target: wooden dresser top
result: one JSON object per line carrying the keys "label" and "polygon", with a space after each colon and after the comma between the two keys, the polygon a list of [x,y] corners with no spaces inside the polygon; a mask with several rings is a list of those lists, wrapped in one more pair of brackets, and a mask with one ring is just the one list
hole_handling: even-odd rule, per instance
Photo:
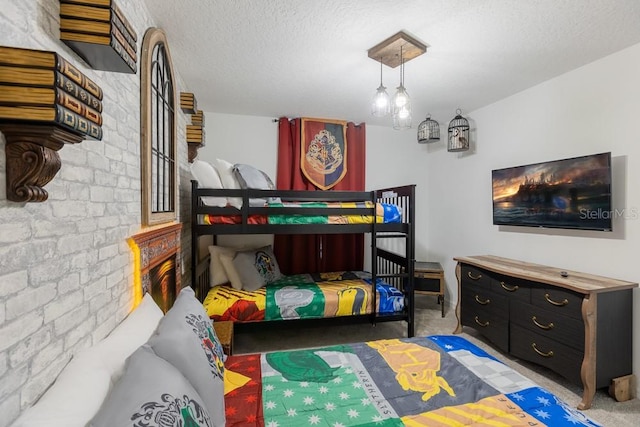
{"label": "wooden dresser top", "polygon": [[585,294],[615,291],[638,287],[638,283],[631,282],[558,268],[489,255],[454,257],[455,261],[510,276],[566,288]]}

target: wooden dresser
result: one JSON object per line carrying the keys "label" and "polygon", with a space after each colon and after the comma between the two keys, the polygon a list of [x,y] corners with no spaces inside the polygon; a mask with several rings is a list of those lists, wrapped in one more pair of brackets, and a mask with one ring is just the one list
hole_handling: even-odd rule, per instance
{"label": "wooden dresser", "polygon": [[614,379],[632,374],[632,288],[637,287],[635,283],[493,256],[454,257],[458,264],[456,270],[458,281],[458,300],[456,308],[458,323],[455,333],[461,333],[464,325],[474,328],[503,351],[519,358],[545,366],[583,387],[583,397],[578,409],[586,409],[591,406],[596,389],[609,386]]}

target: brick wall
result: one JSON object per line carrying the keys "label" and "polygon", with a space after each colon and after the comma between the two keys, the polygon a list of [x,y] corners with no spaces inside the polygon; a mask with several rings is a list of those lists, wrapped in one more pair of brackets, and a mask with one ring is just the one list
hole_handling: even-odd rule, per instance
{"label": "brick wall", "polygon": [[[49,200],[43,203],[20,204],[6,201],[5,137],[0,133],[0,415],[0,427],[7,426],[26,408],[38,399],[76,352],[91,345],[106,336],[131,310],[133,301],[132,254],[126,242],[127,237],[140,230],[140,75],[93,71],[72,51],[59,41],[59,0],[3,1],[0,10],[0,45],[57,51],[103,88],[104,94],[103,104],[104,138],[101,142],[88,140],[60,149],[62,168],[45,188],[49,193]],[[189,268],[189,178],[184,127],[189,117],[180,113],[178,119],[180,194],[179,216],[183,222],[183,266]],[[143,3],[137,0],[118,0],[119,5],[138,32],[138,54],[145,30],[153,24]],[[187,90],[179,77],[180,69],[174,64],[177,91]],[[189,276],[186,270],[182,284],[188,284]]]}

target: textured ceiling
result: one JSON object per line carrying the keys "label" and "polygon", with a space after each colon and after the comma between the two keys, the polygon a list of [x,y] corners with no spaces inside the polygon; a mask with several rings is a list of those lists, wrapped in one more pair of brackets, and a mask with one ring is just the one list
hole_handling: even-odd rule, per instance
{"label": "textured ceiling", "polygon": [[[391,127],[391,118],[375,118],[370,115],[370,102],[379,83],[380,65],[367,56],[367,50],[401,30],[428,44],[428,51],[405,65],[405,85],[413,103],[413,128],[429,113],[443,125],[455,115],[456,108],[469,112],[629,46],[640,42],[640,1],[635,0],[237,0],[145,0],[151,14],[159,27],[166,31],[174,65],[204,111],[244,115],[336,118]],[[393,69],[384,66],[383,80],[391,96],[399,82],[399,68]]]}

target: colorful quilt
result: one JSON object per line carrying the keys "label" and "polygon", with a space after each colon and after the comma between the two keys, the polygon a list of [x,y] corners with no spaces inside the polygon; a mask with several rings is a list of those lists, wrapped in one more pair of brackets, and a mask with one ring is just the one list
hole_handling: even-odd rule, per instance
{"label": "colorful quilt", "polygon": [[[327,216],[317,215],[313,216],[307,215],[269,215],[268,220],[269,224],[364,224],[373,222],[372,216],[368,215],[331,215]],[[338,202],[334,203],[322,202],[310,202],[306,203],[270,203],[268,207],[287,207],[318,208],[373,208],[373,202]],[[402,212],[400,207],[392,204],[380,203],[376,203],[376,223],[400,223],[402,220]]]}
{"label": "colorful quilt", "polygon": [[[250,215],[248,218],[248,224],[370,224],[374,221],[372,215],[313,215],[291,214],[283,214],[281,215]],[[333,203],[325,202],[316,202],[296,203],[286,202],[284,203],[269,203],[267,207],[310,208],[370,208],[374,207],[372,202],[337,202]],[[392,204],[384,203],[376,203],[376,223],[402,223],[402,211],[400,207]],[[238,224],[242,223],[242,215],[228,215],[224,216],[209,214],[201,215],[199,222],[206,225],[217,224]]]}
{"label": "colorful quilt", "polygon": [[[370,274],[365,272],[337,272],[333,273],[306,274],[286,276],[256,291],[237,290],[227,285],[213,287],[209,292],[203,304],[210,317],[215,320],[229,320],[237,322],[272,320],[307,319],[346,316],[372,313],[373,299]],[[378,278],[376,285],[376,305],[378,314],[388,314],[402,312],[404,308],[404,295],[396,288]]]}
{"label": "colorful quilt", "polygon": [[265,426],[269,427],[302,426],[519,426],[600,426],[579,411],[570,407],[548,391],[535,384],[460,336],[431,336],[427,337],[383,340],[303,350],[284,351],[252,355],[230,356],[225,364],[225,397],[227,426]]}

